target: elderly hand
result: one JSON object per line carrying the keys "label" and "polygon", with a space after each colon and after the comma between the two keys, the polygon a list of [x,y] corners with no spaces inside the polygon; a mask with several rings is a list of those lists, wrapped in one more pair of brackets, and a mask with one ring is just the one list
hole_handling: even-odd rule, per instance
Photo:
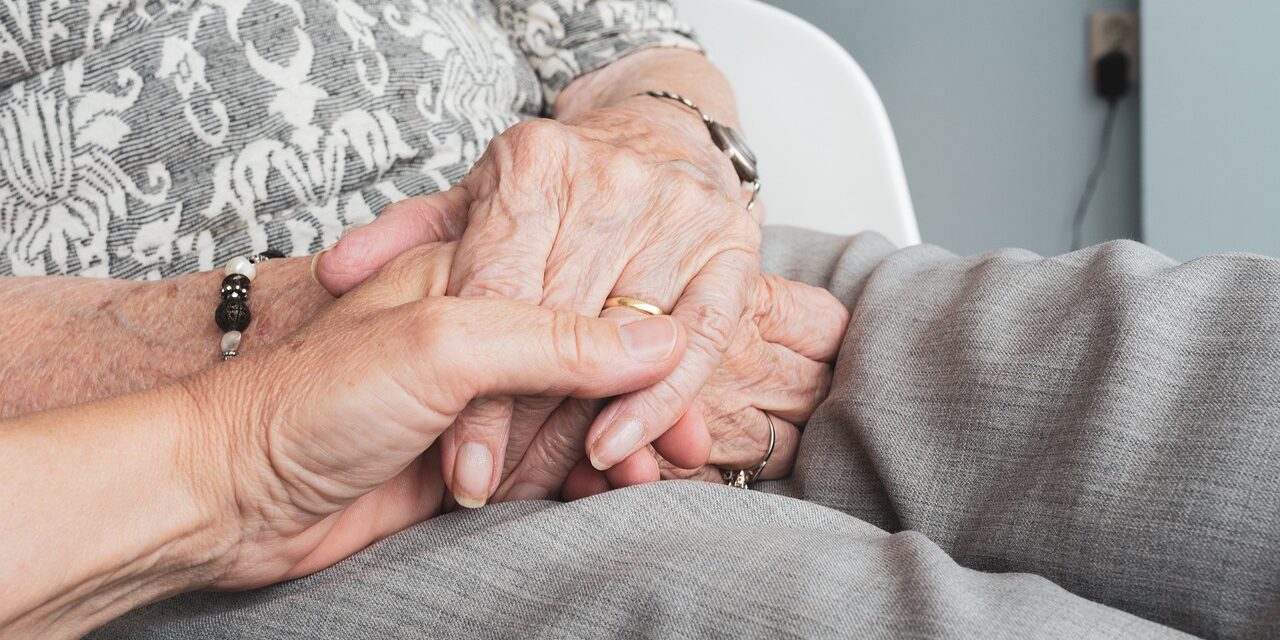
{"label": "elderly hand", "polygon": [[[498,500],[547,498],[558,493],[566,499],[577,499],[610,489],[657,480],[691,478],[723,483],[721,470],[749,468],[760,462],[767,451],[770,434],[766,412],[773,420],[777,437],[774,451],[759,479],[777,479],[790,474],[801,435],[796,425],[803,425],[826,396],[831,378],[831,369],[849,321],[847,308],[824,290],[765,274],[760,280],[750,314],[745,317],[726,356],[695,404],[699,410],[689,415],[689,421],[704,421],[711,434],[710,454],[706,464],[692,469],[681,468],[645,451],[603,473],[585,463],[581,442],[600,401],[569,400],[551,417],[525,452],[508,451],[519,463],[494,496]],[[672,446],[699,449],[695,429],[669,431]],[[618,308],[616,314],[632,313]]]}
{"label": "elderly hand", "polygon": [[[251,352],[183,383],[202,411],[217,407],[209,428],[195,431],[208,439],[199,464],[228,463],[218,482],[202,488],[218,497],[228,531],[235,532],[227,566],[213,587],[246,588],[304,575],[324,568],[372,542],[435,514],[443,498],[438,457],[427,450],[474,398],[507,394],[601,398],[646,387],[667,376],[679,363],[687,340],[681,325],[669,318],[595,319],[512,301],[431,297],[445,293],[453,246],[428,245],[410,251],[343,298],[290,338],[261,351]],[[471,444],[461,447],[460,457],[476,455]]]}
{"label": "elderly hand", "polygon": [[[496,138],[468,176],[453,191],[394,204],[373,223],[351,233],[317,261],[317,279],[332,292],[339,295],[409,247],[462,234],[447,291],[450,296],[499,296],[595,317],[608,297],[624,295],[644,299],[666,310],[689,330],[689,346],[678,368],[658,385],[613,400],[594,420],[586,439],[590,460],[599,469],[611,468],[652,442],[674,464],[700,465],[684,447],[668,446],[660,436],[684,414],[732,342],[758,276],[759,227],[743,206],[747,197],[724,154],[714,148],[700,119],[676,104],[652,98],[634,98],[609,108],[583,113],[564,124],[543,120],[520,123]],[[510,433],[533,434],[559,403],[553,398],[516,400],[488,399],[471,404],[444,438],[441,455],[446,480],[460,504],[482,505],[499,485]],[[458,451],[479,444],[488,454],[469,456],[458,465]]]}

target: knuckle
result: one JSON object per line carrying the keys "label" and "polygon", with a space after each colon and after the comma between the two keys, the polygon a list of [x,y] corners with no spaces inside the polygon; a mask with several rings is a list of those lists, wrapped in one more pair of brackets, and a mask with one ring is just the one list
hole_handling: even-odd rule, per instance
{"label": "knuckle", "polygon": [[543,418],[554,410],[563,402],[563,398],[553,397],[521,397],[516,400],[516,407],[515,411],[517,415],[526,416],[535,416]]}
{"label": "knuckle", "polygon": [[829,395],[833,377],[833,367],[827,366],[822,368],[821,372],[812,388],[812,391],[805,406],[804,417],[806,423],[808,418],[826,400]]}
{"label": "knuckle", "polygon": [[739,319],[739,323],[731,344],[725,353],[726,358],[742,359],[748,357],[755,357],[759,359],[759,353],[764,343],[757,326],[753,324],[745,310],[743,314]]}
{"label": "knuckle", "polygon": [[[708,213],[715,208],[707,204],[705,192],[697,179],[684,170],[668,167],[660,167],[655,169],[642,169],[637,172],[648,194],[650,219],[670,223],[674,218],[685,222],[693,228],[709,235],[720,225]],[[664,227],[658,232],[666,232]]]}
{"label": "knuckle", "polygon": [[534,270],[522,256],[508,248],[507,252],[496,255],[481,253],[478,257],[474,248],[464,264],[453,263],[450,277],[456,284],[456,295],[466,297],[488,297],[510,299],[533,303],[539,302],[542,294],[541,272],[534,275]]}
{"label": "knuckle", "polygon": [[540,444],[540,453],[548,460],[558,460],[569,457],[575,458],[570,462],[576,462],[583,446],[583,434],[564,429],[558,429],[550,432]]}
{"label": "knuckle", "polygon": [[560,143],[568,135],[566,126],[554,120],[545,118],[538,118],[518,122],[501,135],[511,142],[516,143],[539,145]]}
{"label": "knuckle", "polygon": [[780,278],[772,274],[763,274],[757,282],[755,289],[756,294],[754,302],[755,303],[754,316],[757,322],[766,319],[772,319],[775,315],[778,305]]}
{"label": "knuckle", "polygon": [[498,179],[498,171],[500,167],[503,155],[507,155],[502,150],[504,146],[501,135],[492,140],[481,156],[466,173],[457,185],[476,195],[490,193],[496,186]]}
{"label": "knuckle", "polygon": [[739,318],[730,313],[722,306],[714,302],[708,301],[696,305],[687,324],[693,338],[702,341],[704,345],[718,353],[724,353],[732,344],[739,325]]}
{"label": "knuckle", "polygon": [[597,161],[601,173],[612,181],[624,180],[628,181],[645,174],[645,164],[639,154],[633,151],[625,149],[614,148]]}
{"label": "knuckle", "polygon": [[733,414],[730,418],[731,427],[723,437],[722,443],[727,451],[733,452],[733,455],[746,461],[758,460],[768,448],[769,432],[763,417],[757,409],[747,408]]}
{"label": "knuckle", "polygon": [[786,384],[789,374],[788,369],[781,366],[781,362],[775,358],[767,345],[761,341],[755,341],[751,346],[743,350],[742,357],[735,360],[734,375],[735,383],[749,388],[760,387],[760,391],[772,391],[780,389],[791,389]]}
{"label": "knuckle", "polygon": [[447,333],[454,325],[445,319],[450,305],[442,302],[444,298],[428,298],[420,301],[413,306],[413,313],[408,315],[408,325],[402,333],[409,343],[410,352],[419,358],[435,360],[445,355],[441,353],[452,341],[445,338]]}
{"label": "knuckle", "polygon": [[665,416],[670,420],[667,424],[673,424],[687,409],[702,389],[702,385],[691,382],[687,376],[680,376],[678,371],[661,380],[653,386],[637,395],[637,411],[640,415]]}
{"label": "knuckle", "polygon": [[556,184],[563,184],[572,164],[575,137],[567,126],[553,120],[537,119],[517,123],[492,140],[482,159],[472,171],[476,176],[466,183],[482,196],[497,191],[531,195],[558,191]]}
{"label": "knuckle", "polygon": [[794,362],[786,363],[780,358],[775,359],[779,373],[774,382],[775,386],[779,391],[796,390],[810,390],[822,383],[821,368],[810,365],[804,366],[799,365]]}
{"label": "knuckle", "polygon": [[571,464],[575,463],[583,456],[584,438],[597,410],[587,401],[571,400],[564,405],[563,413],[555,424],[554,428],[547,429],[545,433],[535,444],[538,456],[545,460],[564,460]]}
{"label": "knuckle", "polygon": [[555,313],[552,320],[551,333],[551,340],[555,361],[568,371],[585,372],[592,364],[595,347],[590,325],[583,316],[570,313]]}
{"label": "knuckle", "polygon": [[723,462],[730,461],[736,466],[746,465],[761,456],[767,445],[767,431],[764,435],[764,441],[756,434],[748,415],[752,410],[743,410],[725,418],[723,428],[713,436],[713,459]]}
{"label": "knuckle", "polygon": [[529,302],[537,302],[541,296],[541,290],[531,286],[520,278],[511,278],[503,277],[502,273],[509,270],[494,268],[479,274],[459,288],[458,295],[464,297],[482,297],[508,299]]}
{"label": "knuckle", "polygon": [[447,298],[429,298],[390,311],[400,316],[395,326],[370,336],[369,340],[384,341],[380,352],[391,354],[395,362],[388,361],[381,365],[393,371],[400,370],[409,376],[401,382],[403,388],[424,405],[444,415],[452,415],[460,412],[473,395],[474,380],[469,376],[459,375],[454,364],[461,361],[454,351],[459,343],[466,341],[453,339],[463,330],[448,309],[449,303],[440,304]]}
{"label": "knuckle", "polygon": [[494,141],[499,145],[498,150],[508,153],[516,163],[525,166],[537,166],[565,155],[571,136],[566,126],[553,120],[545,119],[533,119],[515,124]]}
{"label": "knuckle", "polygon": [[458,417],[455,423],[460,437],[464,435],[472,439],[476,438],[485,439],[495,433],[503,433],[511,422],[511,402],[502,399],[484,398],[479,398],[472,401]]}
{"label": "knuckle", "polygon": [[678,201],[685,205],[705,210],[709,209],[715,213],[719,213],[723,210],[717,204],[724,199],[719,193],[717,189],[705,179],[685,171],[671,170],[665,178],[672,192],[677,197]]}

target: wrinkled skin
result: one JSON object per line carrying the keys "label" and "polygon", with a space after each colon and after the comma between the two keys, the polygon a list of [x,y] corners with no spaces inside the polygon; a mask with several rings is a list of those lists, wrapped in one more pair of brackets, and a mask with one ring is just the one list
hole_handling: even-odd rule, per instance
{"label": "wrinkled skin", "polygon": [[[594,466],[602,470],[619,464],[651,443],[673,464],[696,468],[706,461],[706,451],[668,445],[663,434],[684,415],[732,342],[758,279],[759,224],[742,207],[748,197],[724,155],[714,148],[698,118],[654,98],[635,98],[609,108],[583,113],[563,124],[545,119],[518,124],[493,140],[488,150],[458,187],[427,202],[410,200],[390,207],[375,222],[352,233],[317,262],[317,277],[331,292],[340,293],[410,246],[461,235],[447,291],[448,295],[503,297],[595,317],[611,295],[629,295],[656,304],[689,329],[689,347],[677,371],[654,387],[616,398],[596,417],[586,436],[586,450]],[[482,505],[498,487],[510,434],[533,434],[558,405],[556,401],[490,398],[472,404],[443,439],[442,456],[445,477],[460,504]],[[458,452],[469,443],[482,443],[485,453],[457,466]]]}
{"label": "wrinkled skin", "polygon": [[444,499],[438,452],[433,444],[473,399],[502,393],[601,398],[645,387],[669,374],[677,365],[687,344],[686,331],[670,318],[647,318],[637,321],[597,319],[511,301],[444,297],[453,246],[428,244],[405,254],[284,341],[181,382],[196,407],[219,409],[198,415],[202,428],[190,431],[201,441],[190,458],[195,468],[182,476],[203,478],[198,487],[223,535],[216,561],[223,563],[213,588],[250,588],[308,574],[328,566],[379,539],[438,513]]}
{"label": "wrinkled skin", "polygon": [[[723,154],[708,142],[701,122],[662,100],[641,98],[581,115],[565,124],[548,121],[521,123],[497,138],[463,183],[449,192],[409,199],[391,206],[373,223],[353,231],[317,261],[317,279],[338,296],[400,252],[419,243],[462,237],[447,290],[450,295],[507,297],[595,316],[609,295],[626,295],[647,300],[668,311],[690,330],[690,346],[680,367],[662,383],[603,405],[561,404],[556,399],[486,399],[471,405],[442,439],[442,465],[453,494],[464,506],[478,506],[491,498],[533,498],[554,495],[584,451],[596,469],[608,469],[615,487],[657,479],[660,457],[670,477],[719,477],[711,465],[751,467],[767,447],[768,426],[758,407],[772,410],[780,439],[767,478],[788,469],[798,435],[794,426],[806,420],[829,383],[829,364],[848,318],[844,308],[823,291],[805,289],[803,307],[784,319],[786,302],[771,306],[778,328],[799,320],[807,333],[823,336],[823,349],[765,334],[758,329],[738,337],[754,314],[758,289],[768,294],[797,285],[762,285],[758,270],[759,225],[742,207],[748,197]],[[614,448],[602,444],[601,435],[613,422],[628,418],[640,419],[642,434]],[[730,348],[741,352],[697,410],[687,412]],[[790,395],[750,405],[744,398],[760,396],[752,387],[790,390]],[[483,443],[488,454],[459,463],[458,453],[467,443]],[[518,466],[531,471],[508,483],[500,480]],[[795,357],[774,357],[765,342]],[[520,464],[532,446],[536,463]],[[605,315],[634,313],[611,308]]]}
{"label": "wrinkled skin", "polygon": [[[751,468],[763,458],[769,443],[768,412],[776,428],[775,450],[759,479],[777,479],[790,474],[801,435],[797,425],[803,426],[828,393],[833,363],[848,323],[848,311],[826,291],[766,274],[760,281],[750,314],[743,318],[732,345],[685,420],[702,421],[710,435],[710,452],[706,464],[690,469],[670,464],[654,451],[650,456],[638,456],[603,473],[593,468],[583,456],[581,442],[600,401],[568,400],[545,424],[495,497],[499,500],[541,498],[556,495],[559,486],[562,498],[577,499],[611,489],[663,479],[696,479],[722,483],[721,469]],[[685,433],[673,429],[670,438],[697,438],[694,428]],[[673,442],[674,446],[695,447],[697,443]]]}

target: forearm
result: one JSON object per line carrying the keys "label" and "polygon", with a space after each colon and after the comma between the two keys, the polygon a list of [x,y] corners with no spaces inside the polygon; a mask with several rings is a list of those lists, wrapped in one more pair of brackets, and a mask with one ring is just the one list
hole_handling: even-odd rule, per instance
{"label": "forearm", "polygon": [[[0,304],[8,311],[0,319],[0,335],[6,336],[6,347],[0,357],[0,379],[6,380],[0,391],[0,419],[149,388],[184,376],[218,362],[218,346],[221,332],[212,320],[223,272],[219,270],[151,282],[142,282],[64,277],[0,278]],[[250,305],[254,320],[245,335],[242,350],[256,349],[289,333],[333,299],[309,277],[309,259],[298,258],[270,261],[259,265],[260,275],[254,282]]]}
{"label": "forearm", "polygon": [[198,414],[208,408],[194,407],[180,387],[173,386],[0,423],[0,548],[0,637],[76,637],[134,607],[210,583],[219,573],[238,533],[223,499],[230,474],[218,470],[229,454],[212,450]]}

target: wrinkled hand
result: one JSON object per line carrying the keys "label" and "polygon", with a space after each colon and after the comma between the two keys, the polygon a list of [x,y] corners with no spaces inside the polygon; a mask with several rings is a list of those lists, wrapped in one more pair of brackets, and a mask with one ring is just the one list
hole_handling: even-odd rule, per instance
{"label": "wrinkled hand", "polygon": [[[521,460],[494,496],[497,500],[536,499],[559,495],[566,499],[577,499],[611,489],[663,479],[698,479],[722,483],[721,470],[753,467],[764,457],[769,442],[768,414],[772,417],[777,436],[774,452],[759,479],[777,479],[790,474],[800,440],[799,429],[828,394],[833,364],[849,320],[849,313],[841,303],[824,290],[765,274],[760,281],[750,315],[744,318],[733,343],[685,421],[704,421],[712,439],[707,464],[690,469],[674,465],[657,455],[637,456],[602,473],[584,461],[581,442],[600,401],[567,400],[541,429],[526,452],[508,452]],[[699,449],[697,430],[673,430],[668,437],[685,439],[672,445]]]}
{"label": "wrinkled hand", "polygon": [[[182,382],[206,426],[197,432],[210,440],[200,463],[228,465],[207,490],[239,539],[230,541],[219,588],[247,588],[305,575],[328,566],[376,540],[433,515],[441,506],[440,461],[431,446],[468,403],[479,397],[508,394],[601,398],[644,388],[669,375],[679,362],[687,340],[682,326],[668,318],[649,318],[631,322],[589,318],[512,301],[439,297],[447,288],[452,245],[426,245],[406,253],[287,339]],[[460,456],[475,455],[470,444],[463,446]]]}
{"label": "wrinkled hand", "polygon": [[[462,234],[446,293],[456,296],[490,296],[538,303],[545,307],[596,316],[609,296],[624,295],[644,299],[665,309],[689,331],[689,345],[678,368],[658,385],[612,400],[594,420],[586,437],[586,448],[593,465],[604,470],[643,452],[650,442],[675,465],[700,466],[706,454],[669,443],[663,434],[683,416],[733,340],[758,275],[759,226],[743,207],[745,195],[727,159],[710,142],[704,126],[695,116],[656,98],[635,98],[610,108],[583,114],[565,124],[542,119],[518,124],[497,137],[461,184],[447,193],[406,200],[390,207],[374,222],[351,233],[317,261],[317,280],[338,296],[409,247]],[[556,399],[486,399],[472,403],[442,439],[443,475],[460,505],[482,505],[499,485],[508,446],[523,450],[529,442],[508,442],[511,434],[534,434],[560,402]],[[489,451],[460,461],[458,452],[474,443]]]}

